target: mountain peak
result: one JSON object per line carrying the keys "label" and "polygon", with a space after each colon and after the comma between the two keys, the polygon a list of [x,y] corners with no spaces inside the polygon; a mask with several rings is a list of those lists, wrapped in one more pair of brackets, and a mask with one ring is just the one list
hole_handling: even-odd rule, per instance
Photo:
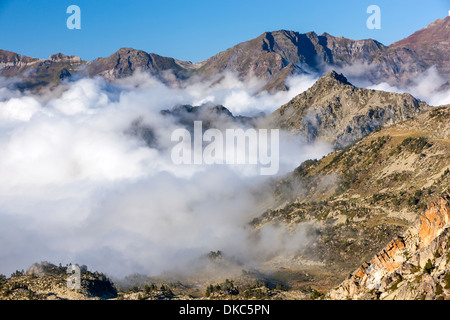
{"label": "mountain peak", "polygon": [[337,73],[336,71],[332,70],[326,74],[316,81],[316,83],[312,86],[317,89],[321,88],[326,88],[330,86],[337,86],[339,87],[343,85],[348,85],[353,86],[342,73]]}
{"label": "mountain peak", "polygon": [[354,142],[366,135],[381,127],[409,119],[431,108],[423,102],[416,100],[412,95],[380,91],[356,87],[349,83],[344,75],[332,70],[318,80],[312,87],[298,95],[273,113],[274,123],[279,127],[286,130],[301,133],[309,141],[319,140],[328,142],[339,148]]}
{"label": "mountain peak", "polygon": [[116,51],[118,52],[115,52],[121,54],[128,53],[126,54],[130,53],[134,53],[142,51],[143,50],[136,49],[129,47],[123,47]]}
{"label": "mountain peak", "polygon": [[60,53],[56,53],[58,54],[54,54],[49,57],[48,60],[54,62],[65,62],[63,61],[76,62],[81,63],[82,59],[77,56],[73,56],[75,55],[68,56],[64,54]]}
{"label": "mountain peak", "polygon": [[332,70],[322,77],[326,79],[331,79],[342,83],[345,84],[350,84],[347,79],[341,72],[339,75],[336,71]]}

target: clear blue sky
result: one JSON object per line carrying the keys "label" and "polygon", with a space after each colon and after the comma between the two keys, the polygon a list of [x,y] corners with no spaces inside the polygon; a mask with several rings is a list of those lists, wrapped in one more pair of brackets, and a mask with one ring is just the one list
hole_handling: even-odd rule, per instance
{"label": "clear blue sky", "polygon": [[[264,32],[284,29],[302,32],[314,31],[319,34],[326,32],[336,36],[342,36],[354,39],[373,38],[387,45],[403,38],[424,27],[436,19],[445,17],[450,9],[450,0],[351,0],[347,1],[329,0],[304,1],[300,0],[277,1],[259,0],[146,0],[0,0],[0,48],[26,55],[41,58],[45,58],[54,53],[60,52],[70,55],[77,55],[86,60],[91,60],[97,57],[110,55],[121,47],[131,47],[162,55],[195,62],[203,60],[240,42],[254,38]],[[81,30],[68,30],[65,22],[69,16],[66,12],[67,7],[72,4],[78,5],[81,9]],[[366,26],[366,21],[369,16],[366,12],[367,7],[372,4],[378,5],[381,9],[381,30],[369,30]]]}

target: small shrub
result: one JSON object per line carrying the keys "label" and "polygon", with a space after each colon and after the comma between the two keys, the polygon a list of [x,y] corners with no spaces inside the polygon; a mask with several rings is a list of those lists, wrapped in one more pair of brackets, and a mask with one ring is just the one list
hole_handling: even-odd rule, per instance
{"label": "small shrub", "polygon": [[444,288],[446,289],[450,289],[450,273],[447,272],[444,277],[445,284]]}
{"label": "small shrub", "polygon": [[277,290],[284,291],[288,289],[283,285],[279,283],[278,283],[275,288]]}
{"label": "small shrub", "polygon": [[434,254],[434,258],[436,259],[440,257],[441,257],[441,253],[440,255],[439,250],[436,250]]}
{"label": "small shrub", "polygon": [[424,267],[424,273],[431,274],[431,273],[434,268],[433,264],[429,258],[425,266]]}
{"label": "small shrub", "polygon": [[413,266],[411,270],[412,273],[416,273],[420,271],[420,267],[418,266]]}
{"label": "small shrub", "polygon": [[311,299],[314,300],[322,297],[323,295],[324,297],[324,294],[320,292],[315,289],[314,289],[312,294],[311,295]]}
{"label": "small shrub", "polygon": [[11,274],[11,278],[14,277],[19,277],[24,275],[25,273],[23,269],[22,271],[16,270],[15,272]]}
{"label": "small shrub", "polygon": [[442,295],[443,293],[443,287],[439,284],[437,284],[436,287],[436,295]]}

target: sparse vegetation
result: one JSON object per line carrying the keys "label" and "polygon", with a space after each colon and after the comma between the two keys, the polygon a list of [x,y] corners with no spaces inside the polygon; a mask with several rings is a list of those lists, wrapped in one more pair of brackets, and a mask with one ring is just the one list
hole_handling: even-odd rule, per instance
{"label": "sparse vegetation", "polygon": [[433,145],[424,137],[415,138],[411,137],[407,137],[409,138],[404,139],[400,145],[396,148],[399,154],[402,150],[405,150],[418,154],[422,153],[424,149],[430,148]]}
{"label": "sparse vegetation", "polygon": [[205,294],[206,297],[210,297],[211,295],[215,294],[215,296],[235,296],[239,294],[240,292],[238,288],[234,285],[233,281],[226,279],[227,280],[223,283],[215,285],[211,284],[207,286]]}
{"label": "sparse vegetation", "polygon": [[422,269],[418,266],[414,265],[411,270],[411,271],[413,274],[418,272]]}
{"label": "sparse vegetation", "polygon": [[428,260],[424,267],[424,273],[431,274],[431,273],[434,268],[434,266],[430,259],[428,259]]}
{"label": "sparse vegetation", "polygon": [[314,300],[319,299],[324,297],[324,294],[320,292],[315,289],[314,289],[312,294],[311,295],[311,299]]}
{"label": "sparse vegetation", "polygon": [[438,249],[437,249],[434,254],[434,259],[440,258],[441,256],[441,255]]}
{"label": "sparse vegetation", "polygon": [[391,291],[397,290],[398,289],[398,285],[403,281],[403,277],[399,274],[397,274],[398,279],[395,281],[394,282],[389,289]]}
{"label": "sparse vegetation", "polygon": [[442,295],[443,293],[443,287],[439,284],[436,285],[436,290],[435,292],[437,296]]}
{"label": "sparse vegetation", "polygon": [[17,270],[11,274],[12,279],[14,277],[19,277],[24,276],[25,272],[24,270],[18,271],[20,270]]}
{"label": "sparse vegetation", "polygon": [[212,261],[218,260],[222,258],[222,253],[219,249],[218,251],[210,251],[207,256],[208,259]]}
{"label": "sparse vegetation", "polygon": [[450,289],[450,272],[447,272],[444,277],[445,286],[443,287],[446,289]]}

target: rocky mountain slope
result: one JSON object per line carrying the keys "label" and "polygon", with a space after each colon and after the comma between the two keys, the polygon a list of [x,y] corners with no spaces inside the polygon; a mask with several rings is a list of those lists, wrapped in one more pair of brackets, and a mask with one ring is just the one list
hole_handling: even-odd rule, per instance
{"label": "rocky mountain slope", "polygon": [[[248,273],[245,269],[242,276],[232,280],[222,279],[207,283],[173,281],[168,284],[166,279],[138,279],[134,286],[114,284],[102,274],[85,270],[82,274],[83,290],[71,292],[66,285],[66,268],[45,263],[34,265],[26,272],[17,272],[9,278],[0,277],[0,299],[176,299],[207,298],[214,299],[237,298],[302,299],[321,296],[332,299],[433,299],[449,298],[449,254],[450,106],[432,107],[408,94],[400,94],[357,88],[342,74],[331,70],[306,91],[296,97],[269,116],[269,124],[306,137],[308,141],[324,140],[333,144],[338,150],[322,158],[305,161],[293,173],[271,182],[277,205],[266,208],[262,214],[248,223],[255,232],[270,224],[282,223],[293,229],[304,224],[313,244],[301,248],[294,254],[265,261],[265,271]],[[109,57],[87,62],[77,57],[57,54],[44,61],[0,50],[0,76],[22,78],[21,88],[35,88],[56,83],[77,73],[93,76],[100,75],[110,80],[126,77],[139,70],[149,72],[169,84],[178,84],[192,76],[213,77],[224,71],[233,71],[241,77],[255,76],[266,81],[264,89],[269,91],[286,89],[285,80],[289,75],[323,71],[333,67],[343,69],[362,64],[367,67],[362,75],[374,82],[386,81],[392,84],[405,84],[433,64],[448,80],[448,17],[437,21],[411,36],[388,47],[373,40],[354,40],[312,33],[302,34],[290,31],[267,32],[255,39],[242,43],[198,64],[176,60],[124,47]],[[234,116],[223,106],[196,106],[182,105],[161,113],[187,126],[195,119],[218,123],[243,123],[256,126],[266,122]],[[156,142],[152,129],[137,119],[125,133],[139,136],[154,148]],[[213,253],[215,263],[227,255]]]}
{"label": "rocky mountain slope", "polygon": [[13,74],[19,69],[28,65],[30,65],[40,60],[36,58],[31,58],[26,56],[22,56],[16,53],[11,52],[0,49],[0,66],[4,75],[8,75],[8,73]]}
{"label": "rocky mountain slope", "polygon": [[[299,262],[296,267],[286,262],[285,276],[291,279],[292,286],[313,282],[317,291],[336,286],[360,265],[383,248],[396,236],[400,235],[410,227],[431,201],[448,188],[450,184],[450,106],[433,109],[410,119],[372,133],[339,151],[335,151],[319,160],[309,160],[301,164],[293,173],[274,183],[274,192],[277,198],[278,205],[267,210],[259,217],[251,221],[256,230],[268,224],[283,223],[293,226],[307,223],[312,226],[310,233],[317,237],[314,244],[291,259]],[[309,277],[303,276],[306,271]],[[301,276],[296,280],[296,274]]]}
{"label": "rocky mountain slope", "polygon": [[240,43],[210,58],[198,63],[178,60],[130,48],[122,48],[108,57],[86,62],[77,57],[58,54],[42,60],[27,57],[0,49],[0,76],[24,78],[23,88],[41,87],[45,85],[58,83],[61,79],[76,73],[87,74],[91,76],[100,75],[108,79],[124,78],[139,70],[148,72],[169,84],[177,84],[193,76],[204,78],[214,78],[224,71],[232,72],[242,79],[252,76],[265,81],[263,89],[271,92],[287,89],[286,80],[290,75],[308,73],[323,74],[332,69],[344,71],[348,76],[368,80],[373,83],[385,82],[400,87],[407,85],[418,75],[433,65],[446,80],[449,74],[449,58],[446,54],[449,50],[449,17],[434,22],[424,29],[418,31],[409,37],[387,47],[373,39],[355,40],[330,35],[326,33],[318,35],[314,32],[301,33],[285,30],[266,32],[254,39]]}
{"label": "rocky mountain slope", "polygon": [[388,47],[373,39],[356,40],[333,36],[327,33],[318,35],[314,32],[302,33],[285,30],[266,32],[254,39],[239,44],[204,61],[198,71],[202,76],[210,77],[225,70],[234,72],[243,78],[251,75],[268,81],[264,89],[269,91],[282,90],[286,88],[285,79],[291,74],[314,73],[324,74],[331,69],[344,71],[349,76],[368,80],[372,83],[386,82],[393,85],[402,87],[408,85],[416,76],[435,64],[439,72],[445,79],[449,78],[448,52],[450,48],[450,30],[449,26],[450,18],[446,17],[435,21],[425,28],[408,37]]}
{"label": "rocky mountain slope", "polygon": [[[448,190],[450,182],[450,105],[430,110],[410,119],[372,133],[342,150],[336,151],[318,160],[309,160],[279,181],[274,181],[273,188],[278,204],[250,222],[250,226],[257,232],[265,225],[283,223],[294,229],[301,224],[308,224],[308,233],[315,239],[307,248],[300,243],[298,252],[279,258],[269,259],[259,272],[242,270],[242,274],[233,278],[195,279],[178,278],[174,275],[167,278],[134,277],[108,285],[108,279],[100,274],[86,272],[83,276],[87,288],[97,288],[79,292],[69,290],[66,285],[67,274],[63,267],[52,266],[43,268],[42,264],[32,267],[26,273],[17,272],[10,278],[2,277],[0,284],[0,299],[258,299],[361,298],[385,299],[446,298],[449,292],[447,287],[448,269]],[[209,254],[214,259],[211,272],[222,263],[226,263],[226,253]],[[106,293],[117,293],[107,297],[104,288],[109,288]]]}
{"label": "rocky mountain slope", "polygon": [[444,79],[450,79],[450,57],[448,53],[450,44],[450,15],[448,17],[434,21],[425,28],[418,31],[406,38],[394,43],[388,47],[389,49],[395,51],[406,49],[411,51],[418,55],[423,63],[428,67],[435,66]]}
{"label": "rocky mountain slope", "polygon": [[274,112],[271,116],[271,122],[277,127],[303,135],[309,141],[322,140],[341,147],[358,140],[364,136],[380,128],[409,119],[431,108],[425,103],[408,94],[402,94],[358,88],[349,83],[345,76],[334,71],[330,72],[318,80],[311,88],[300,94]]}
{"label": "rocky mountain slope", "polygon": [[99,75],[111,80],[112,79],[124,78],[133,74],[136,70],[140,69],[141,71],[148,72],[164,81],[168,82],[186,79],[190,74],[193,67],[189,62],[184,62],[171,58],[163,57],[153,53],[147,53],[141,50],[137,50],[130,48],[122,48],[108,57],[96,59],[87,65],[90,75]]}
{"label": "rocky mountain slope", "polygon": [[268,81],[264,89],[270,91],[285,89],[284,81],[289,75],[307,73],[324,73],[331,69],[347,69],[347,71],[371,81],[375,83],[386,82],[397,85],[405,85],[412,76],[426,70],[426,66],[412,50],[406,51],[400,48],[389,51],[387,47],[373,39],[355,40],[339,37],[335,37],[326,33],[318,36],[314,31],[303,34],[293,31],[282,30],[271,32],[267,32],[256,38],[239,44],[205,61],[197,73],[209,77],[226,70],[234,72],[243,78],[251,75]]}
{"label": "rocky mountain slope", "polygon": [[58,84],[62,79],[68,78],[73,74],[80,73],[86,65],[86,62],[75,56],[67,56],[60,53],[52,55],[47,59],[41,60],[24,56],[11,52],[3,50],[0,50],[0,76],[23,80],[15,85],[20,89],[31,89],[36,88],[38,89],[45,86]]}
{"label": "rocky mountain slope", "polygon": [[351,276],[340,285],[328,293],[327,297],[331,299],[398,299],[403,300],[424,299],[428,300],[441,299],[450,299],[450,188],[435,201],[430,204],[414,225],[392,241],[369,261],[360,266]]}

